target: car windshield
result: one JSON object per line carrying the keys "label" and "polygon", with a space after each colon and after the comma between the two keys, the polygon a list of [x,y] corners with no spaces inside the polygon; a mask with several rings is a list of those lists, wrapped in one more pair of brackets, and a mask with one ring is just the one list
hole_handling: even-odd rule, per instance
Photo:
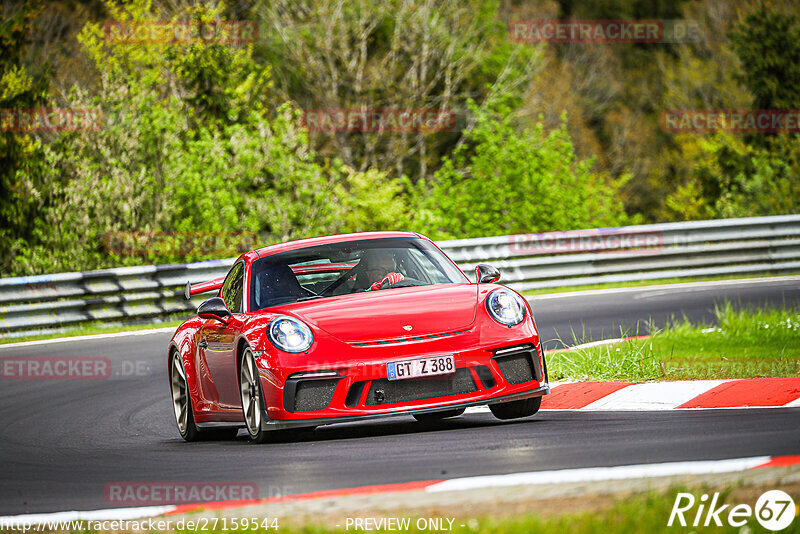
{"label": "car windshield", "polygon": [[465,275],[437,248],[427,240],[414,238],[382,238],[320,245],[272,255],[255,261],[251,268],[250,287],[251,307],[253,311],[282,304],[361,292],[387,290],[403,287],[469,282]]}

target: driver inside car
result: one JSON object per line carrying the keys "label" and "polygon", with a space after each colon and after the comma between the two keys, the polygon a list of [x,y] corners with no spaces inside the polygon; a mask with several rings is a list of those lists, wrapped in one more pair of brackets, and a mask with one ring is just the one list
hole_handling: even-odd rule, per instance
{"label": "driver inside car", "polygon": [[366,251],[361,263],[365,267],[363,273],[367,282],[371,282],[367,289],[374,291],[388,287],[405,279],[404,275],[398,271],[392,252],[384,249],[374,249]]}

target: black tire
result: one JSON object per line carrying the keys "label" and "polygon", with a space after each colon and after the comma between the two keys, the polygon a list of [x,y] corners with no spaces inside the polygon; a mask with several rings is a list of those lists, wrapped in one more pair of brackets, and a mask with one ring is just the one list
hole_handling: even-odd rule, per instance
{"label": "black tire", "polygon": [[219,428],[205,430],[198,428],[195,422],[188,385],[186,378],[185,367],[182,360],[178,355],[177,351],[173,351],[169,361],[171,391],[173,400],[173,406],[177,427],[182,438],[187,442],[235,439],[238,433],[238,428]]}
{"label": "black tire", "polygon": [[186,377],[184,365],[182,360],[178,355],[177,351],[172,351],[169,362],[170,384],[173,403],[173,409],[178,429],[181,436],[185,441],[190,442],[196,441],[200,439],[200,432],[195,423],[193,413],[191,399]]}
{"label": "black tire", "polygon": [[246,429],[251,440],[255,443],[264,443],[269,441],[270,433],[262,428],[262,423],[266,415],[264,407],[262,390],[255,361],[251,349],[247,346],[242,354],[239,364],[239,377],[242,411]]}
{"label": "black tire", "polygon": [[442,420],[442,419],[460,416],[465,412],[465,408],[456,408],[454,409],[417,414],[413,414],[413,417],[420,422],[432,422]]}
{"label": "black tire", "polygon": [[260,380],[255,378],[258,372],[251,349],[246,347],[240,359],[239,372],[239,381],[243,415],[249,438],[255,444],[295,441],[298,435],[294,429],[272,430],[266,430],[262,429],[262,423],[267,417]]}
{"label": "black tire", "polygon": [[541,404],[541,396],[531,398],[489,405],[490,410],[495,417],[502,420],[508,420],[532,416],[538,412]]}

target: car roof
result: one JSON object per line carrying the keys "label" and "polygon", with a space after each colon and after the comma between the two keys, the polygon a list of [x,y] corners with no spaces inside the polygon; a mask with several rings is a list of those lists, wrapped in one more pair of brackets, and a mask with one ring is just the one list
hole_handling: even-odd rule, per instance
{"label": "car roof", "polygon": [[405,231],[378,231],[376,232],[367,232],[343,234],[309,238],[281,243],[264,247],[254,250],[258,257],[265,257],[276,253],[299,249],[312,246],[351,241],[355,241],[367,239],[394,238],[404,237],[425,238],[417,233]]}

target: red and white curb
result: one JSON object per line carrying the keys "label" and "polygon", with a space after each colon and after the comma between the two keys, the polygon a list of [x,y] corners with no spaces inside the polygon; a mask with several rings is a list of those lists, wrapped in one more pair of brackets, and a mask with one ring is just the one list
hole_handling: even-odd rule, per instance
{"label": "red and white curb", "polygon": [[797,406],[800,399],[800,377],[774,378],[656,382],[634,384],[626,383],[611,383],[595,384],[587,383],[567,384],[554,388],[552,393],[543,404],[552,409],[571,407],[589,410],[649,410],[784,407]]}
{"label": "red and white curb", "polygon": [[417,492],[434,493],[504,487],[591,482],[673,476],[732,473],[762,468],[791,466],[800,464],[800,455],[788,456],[765,456],[707,461],[691,461],[604,467],[569,469],[469,477],[446,480],[434,480],[321,491],[303,494],[236,501],[231,501],[86,511],[73,511],[0,517],[0,524],[7,528],[17,525],[33,525],[60,522],[79,521],[132,520],[164,515],[168,516],[203,511],[217,511],[265,504],[306,501],[364,495]]}
{"label": "red and white curb", "polygon": [[[773,377],[765,378],[673,381],[637,383],[633,382],[595,382],[551,383],[551,395],[543,397],[542,410],[636,410],[640,411],[686,409],[751,408],[800,407],[800,377]],[[620,343],[626,341],[648,339],[649,335],[601,340],[549,351],[548,354]],[[489,411],[487,407],[479,407],[475,412]]]}

